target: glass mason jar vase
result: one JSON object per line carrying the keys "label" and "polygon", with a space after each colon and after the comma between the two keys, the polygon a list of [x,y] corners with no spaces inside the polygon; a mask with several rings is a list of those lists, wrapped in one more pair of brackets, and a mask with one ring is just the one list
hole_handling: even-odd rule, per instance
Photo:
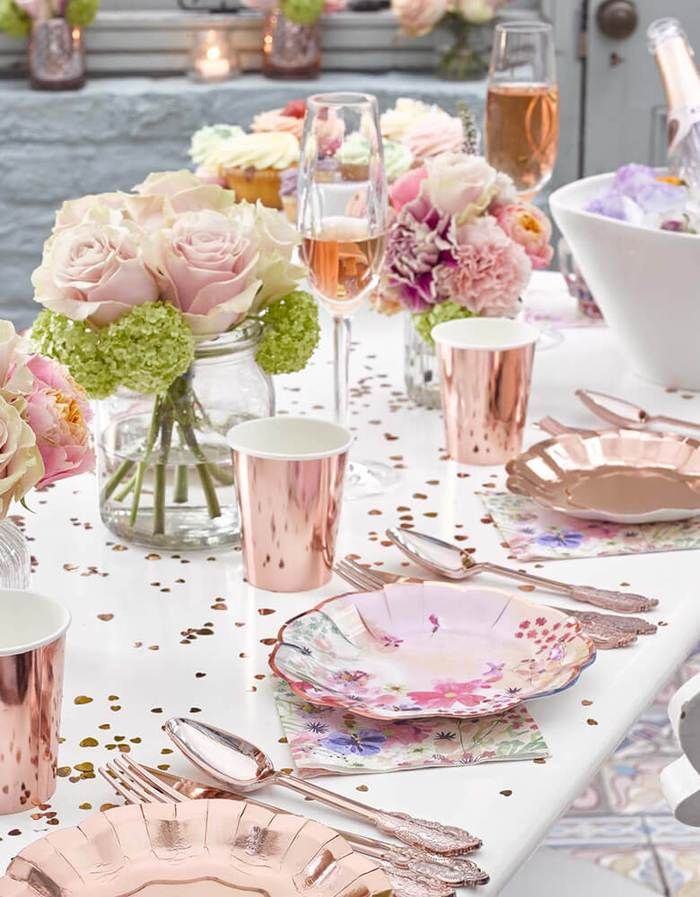
{"label": "glass mason jar vase", "polygon": [[439,31],[437,43],[437,68],[439,76],[447,80],[477,80],[483,78],[489,68],[493,29],[487,26],[469,24],[457,14],[448,14],[447,24]]}
{"label": "glass mason jar vase", "polygon": [[427,343],[416,331],[411,314],[405,314],[404,336],[404,369],[406,392],[410,399],[420,406],[433,409],[440,408],[439,372],[437,356],[434,347]]}
{"label": "glass mason jar vase", "polygon": [[314,78],[319,75],[321,67],[321,50],[320,25],[318,21],[310,25],[297,24],[289,20],[279,9],[275,9],[266,16],[263,28],[263,74],[271,78]]}
{"label": "glass mason jar vase", "polygon": [[85,81],[85,53],[83,31],[80,27],[72,26],[64,19],[58,17],[33,22],[29,44],[29,65],[31,87],[42,90],[70,90],[82,87]]}
{"label": "glass mason jar vase", "polygon": [[97,426],[97,458],[101,517],[106,526],[121,539],[149,546],[173,549],[229,547],[239,542],[240,526],[233,484],[231,453],[225,436],[230,428],[244,420],[274,415],[274,392],[271,378],[256,364],[255,355],[262,331],[261,323],[249,320],[235,330],[197,343],[193,367],[173,383],[165,396],[145,396],[124,390],[98,403]]}
{"label": "glass mason jar vase", "polygon": [[27,589],[30,583],[31,563],[31,557],[28,544],[23,533],[11,518],[0,520],[0,588],[7,589]]}

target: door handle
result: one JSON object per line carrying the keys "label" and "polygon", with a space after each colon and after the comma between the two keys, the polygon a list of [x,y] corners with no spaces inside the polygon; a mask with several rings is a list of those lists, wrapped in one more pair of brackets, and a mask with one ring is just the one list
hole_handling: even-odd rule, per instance
{"label": "door handle", "polygon": [[639,23],[639,14],[634,0],[604,0],[598,7],[596,13],[596,20],[599,30],[607,37],[617,40],[623,40],[631,36],[635,31]]}

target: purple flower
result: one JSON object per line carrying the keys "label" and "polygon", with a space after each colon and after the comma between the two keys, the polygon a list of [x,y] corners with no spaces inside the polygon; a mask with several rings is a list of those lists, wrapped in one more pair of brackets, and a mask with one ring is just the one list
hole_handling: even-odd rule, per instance
{"label": "purple flower", "polygon": [[439,296],[434,271],[439,265],[456,266],[454,224],[451,216],[441,215],[422,196],[403,207],[391,229],[387,250],[387,268],[391,285],[397,288],[402,302],[410,311],[417,312],[428,310],[431,306],[449,297]]}
{"label": "purple flower", "polygon": [[314,734],[321,735],[328,731],[329,727],[325,724],[317,721],[312,721],[306,724],[306,729]]}
{"label": "purple flower", "polygon": [[355,754],[360,755],[373,755],[379,753],[386,739],[381,733],[371,730],[361,730],[354,733],[347,733],[337,732],[323,740],[322,744],[332,750],[343,755]]}
{"label": "purple flower", "polygon": [[566,530],[555,533],[544,533],[537,538],[536,543],[549,548],[576,548],[580,546],[583,541],[583,535],[577,531]]}
{"label": "purple flower", "polygon": [[656,174],[653,168],[648,166],[634,163],[620,167],[617,171],[613,181],[612,190],[622,195],[637,201],[641,193],[649,186],[656,182]]}
{"label": "purple flower", "polygon": [[621,220],[626,220],[626,214],[622,194],[615,191],[610,191],[590,201],[586,207],[586,211],[606,217]]}

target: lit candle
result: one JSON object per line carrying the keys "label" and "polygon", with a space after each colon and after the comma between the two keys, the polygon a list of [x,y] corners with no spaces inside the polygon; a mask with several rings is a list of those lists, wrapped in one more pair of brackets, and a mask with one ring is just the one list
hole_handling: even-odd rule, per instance
{"label": "lit candle", "polygon": [[193,56],[193,68],[197,77],[205,81],[217,81],[227,79],[234,72],[230,56],[227,36],[224,32],[210,31],[201,37],[199,46],[195,48]]}

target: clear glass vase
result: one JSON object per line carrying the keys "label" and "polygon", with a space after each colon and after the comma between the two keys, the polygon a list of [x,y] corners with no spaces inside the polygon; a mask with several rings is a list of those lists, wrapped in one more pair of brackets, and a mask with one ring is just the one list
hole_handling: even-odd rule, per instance
{"label": "clear glass vase", "polygon": [[269,78],[315,78],[320,74],[321,64],[321,43],[319,22],[309,25],[298,24],[289,20],[279,9],[275,9],[266,16],[263,28],[263,73]]}
{"label": "clear glass vase", "polygon": [[7,589],[27,589],[30,583],[31,563],[31,557],[28,544],[24,535],[17,525],[9,518],[0,521],[0,588]]}
{"label": "clear glass vase", "polygon": [[44,20],[33,21],[29,44],[29,65],[31,85],[37,90],[72,90],[81,88],[85,82],[85,52],[83,31],[80,27],[72,26],[63,18],[57,17]]}
{"label": "clear glass vase", "polygon": [[440,31],[436,47],[438,55],[437,65],[438,75],[447,80],[478,80],[485,76],[489,68],[493,30],[487,26],[473,25],[467,22],[458,13],[449,13],[447,19],[447,23]]}
{"label": "clear glass vase", "polygon": [[231,454],[225,437],[229,429],[241,421],[274,414],[274,392],[271,378],[256,364],[255,355],[263,328],[257,321],[248,321],[236,330],[198,343],[192,369],[176,380],[165,396],[153,397],[122,391],[99,403],[97,418],[97,446],[101,517],[106,526],[121,539],[145,545],[176,550],[235,546],[239,540],[240,526],[234,493]]}
{"label": "clear glass vase", "polygon": [[428,408],[440,408],[440,396],[438,362],[434,346],[427,343],[416,331],[411,314],[405,314],[405,346],[404,363],[405,383],[407,394],[417,405]]}

